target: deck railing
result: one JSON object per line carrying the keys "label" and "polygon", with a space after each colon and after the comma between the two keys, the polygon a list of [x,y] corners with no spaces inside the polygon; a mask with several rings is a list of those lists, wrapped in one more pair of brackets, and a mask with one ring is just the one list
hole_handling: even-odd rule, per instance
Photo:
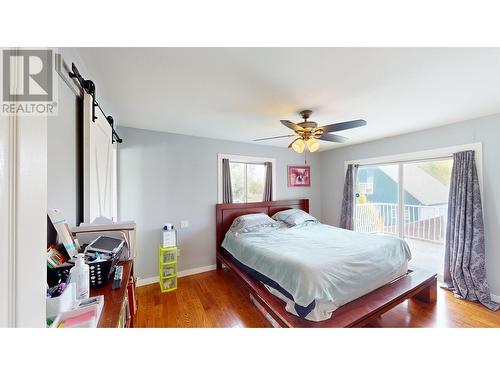
{"label": "deck railing", "polygon": [[[445,220],[447,213],[447,209],[446,205],[436,206],[410,205],[404,205],[404,225],[403,229],[405,238],[410,238],[439,243],[443,243],[445,238]],[[398,205],[386,203],[368,203],[364,204],[356,204],[355,217],[355,227],[356,231],[368,233],[383,233],[395,235],[399,235],[398,222]]]}

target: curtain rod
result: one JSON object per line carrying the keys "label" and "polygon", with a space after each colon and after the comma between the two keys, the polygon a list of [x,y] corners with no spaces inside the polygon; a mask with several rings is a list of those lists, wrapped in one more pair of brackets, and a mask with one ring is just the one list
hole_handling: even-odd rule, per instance
{"label": "curtain rod", "polygon": [[112,116],[107,116],[104,112],[102,108],[97,101],[95,97],[95,84],[90,80],[86,80],[82,77],[74,63],[72,63],[71,70],[73,70],[69,72],[69,77],[76,79],[76,80],[81,88],[83,90],[92,96],[93,101],[92,114],[92,119],[94,123],[97,118],[95,115],[95,108],[98,107],[101,112],[108,122],[112,129],[112,142],[122,143],[124,141],[119,136],[115,130],[114,125],[114,120]]}

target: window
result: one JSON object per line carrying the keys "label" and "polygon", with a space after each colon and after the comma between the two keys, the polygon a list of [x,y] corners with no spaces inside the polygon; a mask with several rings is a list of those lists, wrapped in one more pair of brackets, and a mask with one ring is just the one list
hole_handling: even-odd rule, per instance
{"label": "window", "polygon": [[219,173],[218,194],[219,198],[217,202],[222,203],[222,173],[221,171],[222,159],[228,159],[230,168],[233,203],[237,203],[258,202],[263,201],[266,177],[267,173],[266,162],[271,162],[273,174],[272,177],[273,192],[272,193],[273,199],[276,199],[275,188],[275,159],[256,157],[250,157],[235,155],[230,155],[218,154],[218,169]]}
{"label": "window", "polygon": [[259,164],[236,162],[230,162],[231,183],[234,203],[258,202],[263,200],[266,175],[266,167],[263,163]]}

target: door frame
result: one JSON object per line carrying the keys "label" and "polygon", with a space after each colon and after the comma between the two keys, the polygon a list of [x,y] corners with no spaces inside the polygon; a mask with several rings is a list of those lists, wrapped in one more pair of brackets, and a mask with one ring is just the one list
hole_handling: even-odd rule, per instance
{"label": "door frame", "polygon": [[1,206],[7,208],[0,210],[0,256],[4,260],[1,264],[2,281],[0,285],[0,327],[45,327],[46,263],[47,183],[47,118],[10,116],[0,119],[2,136],[0,140],[0,159],[2,202]]}
{"label": "door frame", "polygon": [[[0,264],[0,327],[45,327],[46,266],[47,180],[47,116],[21,116],[11,114],[0,117],[0,205],[0,256],[2,260]],[[18,82],[22,79],[20,71],[13,71]]]}

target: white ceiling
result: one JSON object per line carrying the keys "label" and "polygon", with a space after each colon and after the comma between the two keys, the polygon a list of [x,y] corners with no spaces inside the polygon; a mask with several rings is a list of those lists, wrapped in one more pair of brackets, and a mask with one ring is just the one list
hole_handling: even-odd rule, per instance
{"label": "white ceiling", "polygon": [[[119,126],[124,126],[221,139],[249,142],[256,138],[284,135],[290,132],[278,120],[283,119],[299,122],[298,110],[314,109],[311,119],[321,125],[356,119],[366,119],[367,126],[337,133],[350,138],[349,145],[500,112],[500,48],[223,48],[79,48],[78,51],[96,84],[98,97],[103,98]],[[260,142],[259,143],[287,147],[289,139]],[[336,147],[335,143],[321,142],[321,150]]]}

